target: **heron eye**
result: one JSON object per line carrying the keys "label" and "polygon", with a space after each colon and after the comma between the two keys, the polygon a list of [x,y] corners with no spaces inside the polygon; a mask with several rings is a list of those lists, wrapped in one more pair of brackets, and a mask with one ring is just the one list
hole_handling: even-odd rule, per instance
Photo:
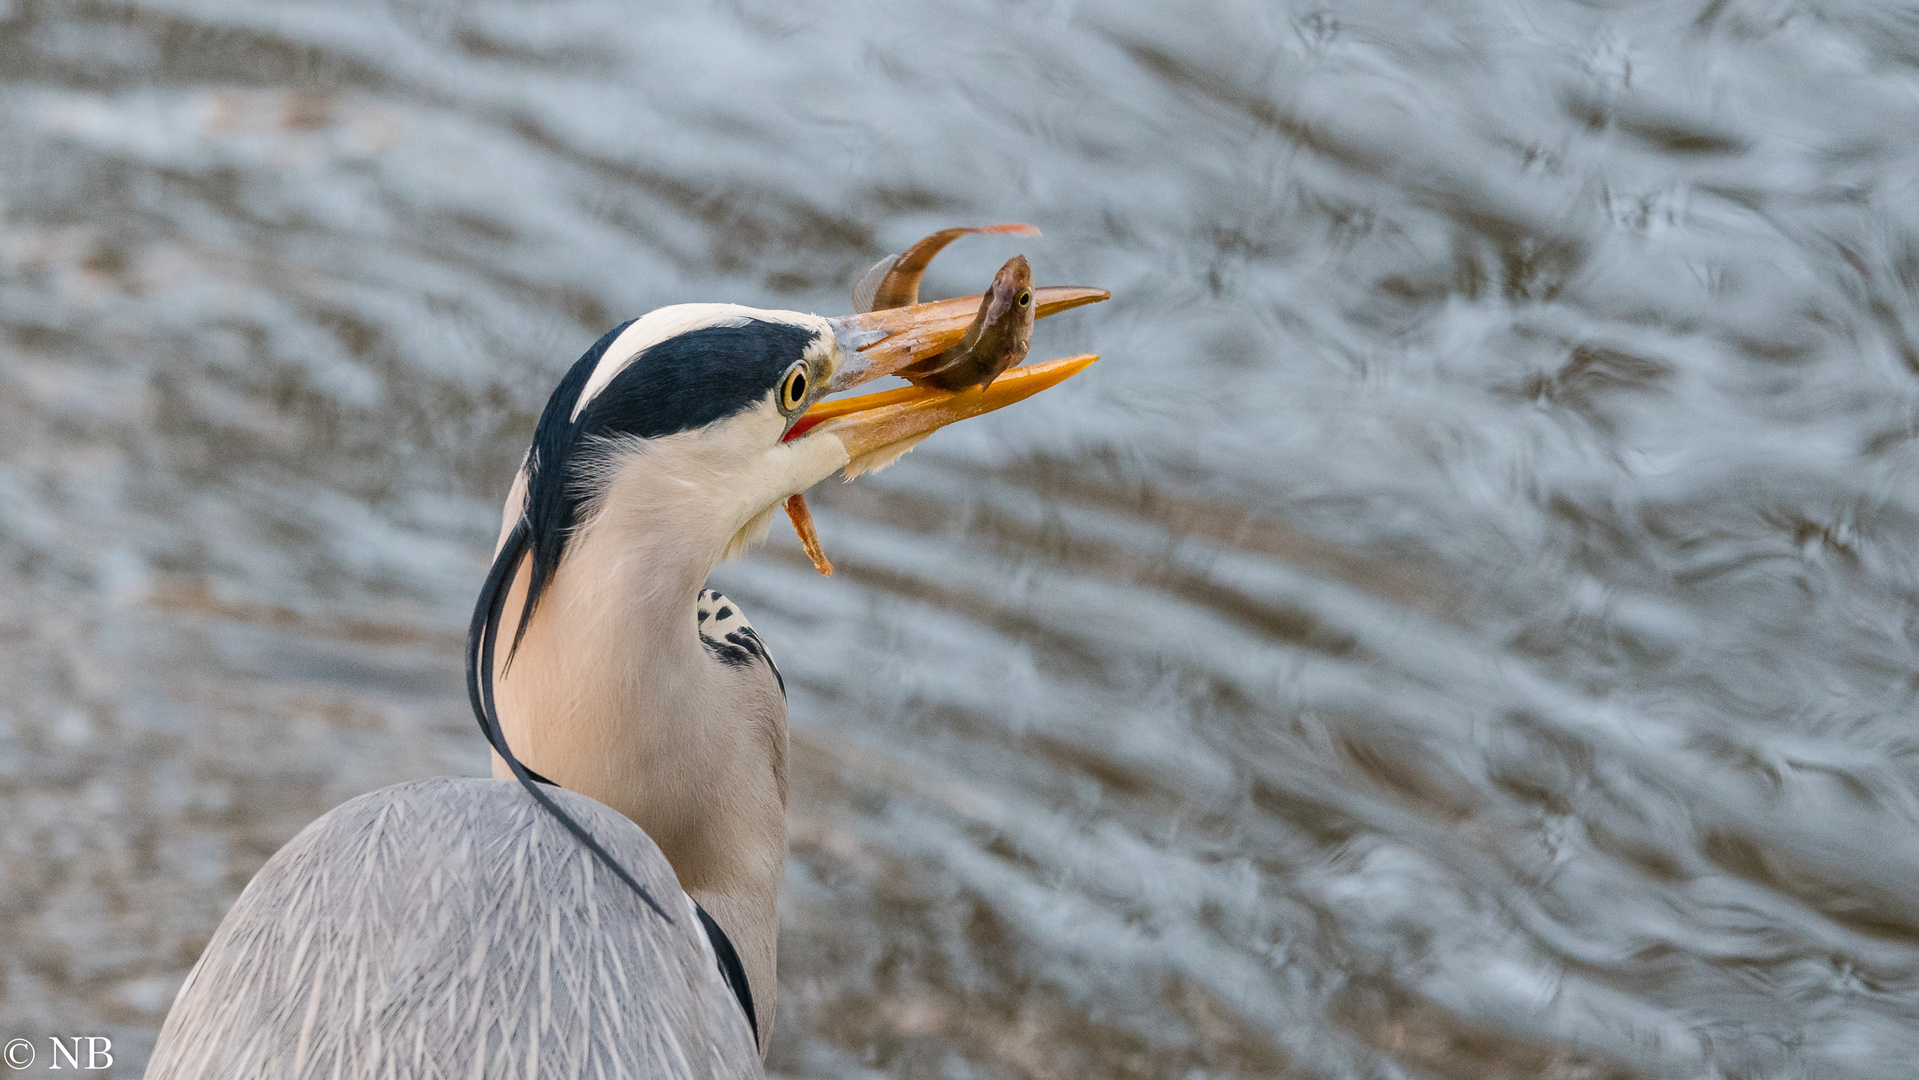
{"label": "heron eye", "polygon": [[1016,301],[1017,306],[1023,309],[1029,305],[1031,301],[1031,295],[1030,290],[1023,289],[1017,294]]}
{"label": "heron eye", "polygon": [[782,411],[790,413],[799,408],[807,395],[808,381],[806,370],[803,364],[792,368],[783,381],[780,393],[780,407]]}

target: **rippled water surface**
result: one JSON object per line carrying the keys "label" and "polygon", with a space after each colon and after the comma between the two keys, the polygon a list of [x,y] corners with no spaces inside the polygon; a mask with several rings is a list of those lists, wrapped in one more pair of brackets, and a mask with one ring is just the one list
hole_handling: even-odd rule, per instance
{"label": "rippled water surface", "polygon": [[459,686],[459,645],[510,473],[556,376],[606,327],[663,303],[706,299],[844,313],[849,282],[877,256],[947,224],[1033,221],[1044,240],[968,239],[940,258],[928,294],[972,293],[1017,249],[1044,283],[1109,286],[1113,301],[1043,322],[1035,357],[1098,350],[1106,359],[1056,392],[941,434],[888,473],[812,496],[837,577],[819,579],[787,533],[714,577],[754,617],[792,688],[795,776],[773,1071],[803,1077],[1909,1077],[1919,1044],[1919,19],[1898,3],[1658,2],[1032,3],[52,3],[0,1],[0,1036],[108,1033],[134,1076],[177,984],[250,873],[306,822],[353,794],[415,776],[485,769]]}

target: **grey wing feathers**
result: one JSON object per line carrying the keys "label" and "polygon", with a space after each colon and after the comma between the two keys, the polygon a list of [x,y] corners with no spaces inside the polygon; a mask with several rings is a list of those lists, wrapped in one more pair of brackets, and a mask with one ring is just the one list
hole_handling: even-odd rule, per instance
{"label": "grey wing feathers", "polygon": [[316,821],[268,861],[228,914],[176,998],[149,1064],[148,1080],[248,1077],[260,1080],[361,1080],[439,1077],[759,1077],[764,1074],[747,1023],[721,978],[690,901],[658,848],[636,825],[594,800],[557,788],[551,793],[674,914],[671,925],[656,915],[510,781],[442,777],[386,788],[352,800]]}
{"label": "grey wing feathers", "polygon": [[853,309],[855,313],[864,313],[872,311],[874,300],[881,284],[900,256],[896,253],[885,256],[864,273],[854,286],[852,292]]}

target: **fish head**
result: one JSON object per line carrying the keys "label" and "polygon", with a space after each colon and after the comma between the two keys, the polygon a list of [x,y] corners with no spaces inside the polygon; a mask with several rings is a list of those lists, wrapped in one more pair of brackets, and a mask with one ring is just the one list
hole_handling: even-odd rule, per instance
{"label": "fish head", "polygon": [[1036,311],[1031,266],[1024,256],[1015,255],[1001,267],[983,300],[980,316],[981,332],[973,352],[991,372],[986,381],[1022,361],[1030,348]]}
{"label": "fish head", "polygon": [[1032,273],[1028,260],[1022,255],[1015,255],[1000,268],[987,294],[986,318],[992,324],[1022,325],[1030,333],[1035,316],[1035,306],[1033,302]]}

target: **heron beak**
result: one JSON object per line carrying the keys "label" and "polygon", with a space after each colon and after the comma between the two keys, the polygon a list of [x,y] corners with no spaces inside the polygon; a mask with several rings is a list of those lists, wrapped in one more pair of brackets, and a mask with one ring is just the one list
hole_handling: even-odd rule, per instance
{"label": "heron beak", "polygon": [[849,477],[876,466],[874,461],[897,447],[902,452],[940,427],[1004,407],[1066,380],[1099,359],[1095,354],[1084,355],[1016,367],[1004,372],[986,389],[971,388],[955,391],[913,386],[886,392],[821,402],[808,409],[785,436],[788,441],[811,435],[833,435],[846,447],[850,459],[845,469]]}
{"label": "heron beak", "polygon": [[[827,394],[838,393],[883,376],[890,375],[937,354],[959,341],[979,310],[981,295],[975,295],[830,319],[844,359],[827,386]],[[1110,298],[1108,290],[1079,287],[1044,287],[1035,289],[1036,319]]]}

